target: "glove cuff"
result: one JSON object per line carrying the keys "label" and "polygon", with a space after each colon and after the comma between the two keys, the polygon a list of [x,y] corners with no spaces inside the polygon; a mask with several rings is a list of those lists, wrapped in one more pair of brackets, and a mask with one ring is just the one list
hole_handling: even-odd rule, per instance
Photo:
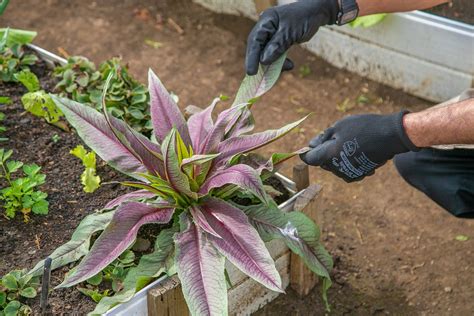
{"label": "glove cuff", "polygon": [[397,129],[397,133],[403,145],[410,151],[412,151],[416,152],[421,150],[421,148],[420,148],[413,144],[413,143],[408,136],[404,127],[403,122],[403,116],[411,112],[407,110],[403,110],[396,114],[396,118],[397,124],[396,123]]}
{"label": "glove cuff", "polygon": [[338,17],[339,9],[340,11],[339,4],[339,0],[325,0],[326,4],[325,6],[324,6],[327,11],[327,15],[329,19],[327,25],[332,25],[336,24]]}

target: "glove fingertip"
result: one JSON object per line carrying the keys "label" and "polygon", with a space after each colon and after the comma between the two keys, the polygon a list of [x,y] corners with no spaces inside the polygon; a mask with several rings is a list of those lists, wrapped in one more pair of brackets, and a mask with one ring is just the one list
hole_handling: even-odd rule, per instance
{"label": "glove fingertip", "polygon": [[282,68],[283,71],[288,71],[293,69],[294,67],[294,63],[288,58],[286,58]]}

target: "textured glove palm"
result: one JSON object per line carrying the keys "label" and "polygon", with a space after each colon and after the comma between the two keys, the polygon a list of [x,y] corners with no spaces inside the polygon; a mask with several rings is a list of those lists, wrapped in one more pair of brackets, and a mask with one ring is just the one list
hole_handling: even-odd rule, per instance
{"label": "textured glove palm", "polygon": [[[246,73],[253,76],[257,73],[259,63],[266,65],[270,64],[276,60],[293,44],[305,42],[311,39],[320,26],[333,24],[337,21],[338,7],[338,0],[301,0],[294,3],[270,8],[263,12],[248,37],[246,57]],[[290,69],[294,66],[291,61],[287,60],[284,66],[285,71]]]}
{"label": "textured glove palm", "polygon": [[309,147],[313,149],[301,155],[301,159],[307,164],[320,167],[333,173],[347,182],[357,181],[374,173],[375,169],[381,166],[397,154],[412,151],[419,150],[409,139],[403,127],[403,116],[407,111],[403,111],[399,113],[388,115],[377,115],[371,114],[350,116],[341,120],[310,141]]}

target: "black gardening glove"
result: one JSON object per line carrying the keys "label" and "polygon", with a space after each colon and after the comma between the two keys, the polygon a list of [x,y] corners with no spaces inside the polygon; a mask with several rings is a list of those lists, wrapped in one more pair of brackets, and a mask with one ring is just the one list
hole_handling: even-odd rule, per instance
{"label": "black gardening glove", "polygon": [[[246,57],[246,71],[248,75],[253,75],[257,74],[259,62],[265,65],[270,64],[278,59],[292,44],[305,42],[311,39],[320,26],[333,24],[336,22],[338,13],[338,0],[301,0],[297,2],[268,9],[262,13],[259,20],[252,30],[248,37]],[[293,63],[287,59],[284,65],[284,71],[293,68]]]}
{"label": "black gardening glove", "polygon": [[338,121],[331,127],[310,141],[309,145],[312,149],[306,153],[301,155],[301,159],[307,164],[320,167],[333,173],[347,182],[362,180],[365,176],[372,175],[376,169],[398,154],[406,152],[419,150],[409,139],[403,127],[403,115],[408,112],[403,111],[399,113],[388,115],[377,115],[371,114],[350,116]]}

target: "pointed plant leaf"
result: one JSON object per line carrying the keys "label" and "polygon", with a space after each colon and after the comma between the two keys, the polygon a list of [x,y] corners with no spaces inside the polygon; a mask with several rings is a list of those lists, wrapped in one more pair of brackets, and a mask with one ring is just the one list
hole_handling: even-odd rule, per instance
{"label": "pointed plant leaf", "polygon": [[150,99],[150,112],[155,135],[159,141],[163,141],[165,137],[169,134],[172,128],[176,128],[187,146],[192,145],[187,125],[185,120],[178,106],[155,73],[150,68],[148,75]]}
{"label": "pointed plant leaf", "polygon": [[276,130],[271,130],[249,135],[243,135],[236,137],[230,138],[219,144],[218,151],[222,154],[216,159],[216,163],[226,163],[235,155],[252,151],[264,146],[280,138],[288,133],[304,121],[307,117],[307,116],[295,122]]}
{"label": "pointed plant leaf", "polygon": [[247,165],[239,164],[240,165],[235,165],[225,169],[220,170],[215,173],[209,178],[206,181],[200,188],[200,193],[204,195],[209,193],[210,190],[214,188],[218,188],[228,184],[232,184],[236,185],[242,189],[249,191],[265,203],[267,202],[267,198],[263,184],[259,175],[254,169]]}
{"label": "pointed plant leaf", "polygon": [[130,127],[123,121],[118,119],[111,115],[109,115],[106,103],[106,98],[110,83],[115,73],[111,71],[107,78],[103,88],[101,102],[102,100],[102,110],[107,123],[115,137],[138,159],[144,164],[147,170],[163,177],[164,175],[164,165],[160,154],[161,150],[159,145],[153,142]]}
{"label": "pointed plant leaf", "polygon": [[207,235],[208,240],[231,262],[242,271],[271,290],[278,292],[283,292],[280,275],[276,269],[275,264],[266,247],[255,229],[249,222],[247,217],[244,212],[222,200],[214,198],[209,198],[200,206],[208,222],[217,234],[223,238],[218,238],[212,235]]}
{"label": "pointed plant leaf", "polygon": [[180,219],[183,230],[174,236],[176,251],[175,259],[178,275],[182,285],[182,290],[189,309],[192,315],[227,315],[227,291],[224,273],[225,259],[213,246],[202,230],[189,220],[184,212]]}
{"label": "pointed plant leaf", "polygon": [[138,191],[131,192],[120,196],[110,201],[105,205],[104,209],[111,209],[125,202],[134,200],[145,199],[156,197],[156,194],[153,193],[146,190],[136,190]]}
{"label": "pointed plant leaf", "polygon": [[83,259],[72,274],[68,275],[64,281],[57,287],[68,287],[81,282],[98,273],[110,263],[114,260],[134,242],[137,232],[142,225],[150,223],[166,223],[170,221],[175,209],[161,209],[152,204],[147,204],[136,202],[128,202],[123,204],[116,210],[110,223],[95,242],[90,251]]}
{"label": "pointed plant leaf", "polygon": [[237,116],[240,115],[241,110],[248,106],[248,103],[242,104],[223,111],[218,116],[216,122],[208,134],[199,150],[195,153],[202,154],[209,154],[216,153],[219,145],[224,139],[226,129],[231,121]]}
{"label": "pointed plant leaf", "polygon": [[87,145],[112,167],[125,174],[134,177],[134,173],[143,172],[147,170],[136,154],[131,149],[120,142],[114,134],[107,122],[103,114],[90,107],[73,101],[68,99],[50,95],[55,103],[61,110],[66,117],[69,123],[74,127],[81,138]]}
{"label": "pointed plant leaf", "polygon": [[[288,213],[283,213],[273,201],[268,207],[262,204],[248,207],[239,206],[247,215],[250,221],[264,241],[269,241],[276,238],[281,238],[293,252],[300,256],[308,267],[316,274],[328,280],[326,283],[326,292],[330,285],[330,277],[329,273],[332,268],[333,264],[332,258],[320,243],[319,240],[320,233],[318,227],[305,214],[296,211]],[[325,297],[325,292],[322,293]]]}
{"label": "pointed plant leaf", "polygon": [[[49,257],[52,259],[51,270],[58,268],[75,261],[79,260],[80,258],[88,253],[90,245],[90,240],[93,234],[101,230],[104,230],[112,219],[114,211],[110,211],[105,213],[96,213],[86,216],[80,223],[72,235],[70,241],[69,241],[55,250]],[[36,266],[27,273],[36,276],[43,274],[44,259],[36,264]]]}
{"label": "pointed plant leaf", "polygon": [[142,256],[137,266],[130,269],[122,284],[123,289],[111,297],[104,297],[97,305],[91,315],[103,314],[116,305],[122,303],[129,301],[133,297],[137,291],[141,290],[144,286],[151,282],[154,278],[159,277],[162,273],[167,272],[167,263],[174,254],[174,247],[173,236],[178,230],[177,225],[171,228],[162,230],[156,239],[153,252]]}
{"label": "pointed plant leaf", "polygon": [[235,99],[233,105],[244,103],[259,97],[265,93],[272,88],[277,81],[281,73],[282,67],[284,62],[286,58],[286,53],[285,53],[271,65],[260,65],[257,74],[253,76],[246,76],[243,81],[238,91]]}
{"label": "pointed plant leaf", "polygon": [[195,193],[191,191],[189,181],[187,177],[181,170],[178,159],[176,151],[176,135],[177,129],[172,128],[171,132],[166,137],[163,141],[162,146],[162,150],[164,161],[166,178],[167,178],[169,183],[174,189],[191,197],[195,197]]}
{"label": "pointed plant leaf", "polygon": [[213,125],[212,113],[216,105],[220,101],[220,97],[213,100],[210,106],[200,112],[194,114],[190,116],[187,122],[188,127],[193,146],[196,152],[200,152],[200,147],[211,130]]}
{"label": "pointed plant leaf", "polygon": [[215,236],[215,237],[222,238],[219,234],[215,232],[215,230],[211,227],[206,218],[203,214],[199,206],[198,205],[194,205],[189,208],[189,209],[195,223],[198,226],[203,230],[208,233]]}

